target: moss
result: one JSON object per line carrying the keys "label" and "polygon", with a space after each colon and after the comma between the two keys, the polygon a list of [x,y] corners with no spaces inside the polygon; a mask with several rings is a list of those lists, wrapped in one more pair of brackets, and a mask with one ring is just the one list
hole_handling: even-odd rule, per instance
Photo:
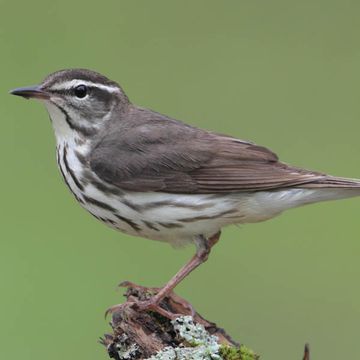
{"label": "moss", "polygon": [[260,357],[251,350],[242,345],[239,347],[234,347],[226,345],[221,345],[219,350],[219,354],[223,360],[256,360]]}

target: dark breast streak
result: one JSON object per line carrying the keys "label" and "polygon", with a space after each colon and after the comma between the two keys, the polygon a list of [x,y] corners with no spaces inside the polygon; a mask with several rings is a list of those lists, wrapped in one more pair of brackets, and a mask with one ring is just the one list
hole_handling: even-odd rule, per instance
{"label": "dark breast streak", "polygon": [[69,178],[71,178],[76,186],[77,186],[79,192],[82,194],[84,189],[76,177],[74,173],[69,167],[67,159],[67,144],[63,145],[65,146],[58,145],[56,149],[56,153],[57,163],[60,170],[62,176],[68,188],[75,197],[77,201],[84,205],[84,202],[77,192],[75,192],[69,182]]}
{"label": "dark breast streak", "polygon": [[[85,189],[85,183],[91,182],[98,190],[104,190],[105,184],[101,188],[98,181],[88,176],[83,182],[83,179],[79,179],[69,164],[68,157],[68,146],[65,142],[64,146],[58,145],[56,151],[57,163],[63,178],[67,186],[78,202],[82,204],[86,209],[89,212],[96,218],[101,221],[126,233],[126,231],[121,227],[117,225],[119,221],[131,227],[134,231],[139,232],[143,229],[138,224],[132,220],[118,213],[117,209],[106,203],[98,200],[87,195]],[[91,205],[101,210],[105,210],[109,212],[118,219],[116,222],[112,219],[101,217],[89,210],[87,205]],[[84,159],[79,156],[81,154],[76,153],[79,161],[85,168]],[[124,204],[128,206],[134,210],[135,206],[130,206],[124,200]]]}

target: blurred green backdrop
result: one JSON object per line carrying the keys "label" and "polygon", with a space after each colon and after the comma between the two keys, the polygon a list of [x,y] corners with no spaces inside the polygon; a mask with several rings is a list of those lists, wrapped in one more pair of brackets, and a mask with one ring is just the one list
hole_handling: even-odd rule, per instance
{"label": "blurred green backdrop", "polygon": [[[303,1],[144,1],[22,1],[0,0],[0,107],[1,165],[0,320],[0,359],[107,359],[104,350],[96,341],[109,328],[103,317],[106,307],[122,301],[121,291],[116,291],[116,284],[125,279],[146,285],[162,285],[191,256],[193,248],[176,251],[164,244],[126,236],[105,227],[79,207],[62,182],[55,164],[53,133],[45,110],[40,104],[9,96],[7,92],[10,88],[37,83],[50,72],[66,67],[85,67],[99,71],[120,82],[134,102],[199,126],[251,140],[271,148],[286,162],[339,175],[360,178],[360,103],[360,46],[360,1],[307,0]],[[179,286],[177,292],[191,301],[202,314],[227,329],[235,338],[253,348],[266,360],[299,359],[305,342],[310,341],[314,359],[360,359],[358,340],[360,315],[359,260],[360,200],[352,199],[293,210],[270,222],[226,229],[210,260]]]}

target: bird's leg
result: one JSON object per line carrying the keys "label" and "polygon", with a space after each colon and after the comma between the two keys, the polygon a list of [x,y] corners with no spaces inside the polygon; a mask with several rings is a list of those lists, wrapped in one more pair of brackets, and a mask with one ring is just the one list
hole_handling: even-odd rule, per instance
{"label": "bird's leg", "polygon": [[212,236],[208,239],[201,235],[197,237],[195,243],[197,248],[196,253],[187,264],[184,265],[168,283],[157,292],[157,294],[152,297],[148,300],[134,304],[134,307],[141,311],[149,310],[153,310],[158,311],[160,307],[159,305],[160,303],[185,277],[200,265],[205,262],[208,258],[212,247],[217,243],[220,237],[221,231]]}
{"label": "bird's leg", "polygon": [[[170,281],[163,287],[159,289],[152,288],[150,289],[158,292],[148,300],[142,301],[131,300],[126,303],[113,306],[106,311],[106,315],[112,313],[124,310],[128,305],[139,311],[145,311],[150,310],[155,311],[170,319],[176,318],[177,315],[169,312],[160,306],[161,301],[166,297],[170,295],[173,289],[191,272],[208,259],[211,249],[219,240],[221,232],[220,231],[208,239],[201,235],[197,237],[195,241],[196,247],[196,253],[186,265],[182,267]],[[184,308],[189,308],[193,316],[195,312],[191,305],[181,298],[174,295],[170,296],[174,301],[182,304]],[[128,282],[123,282],[120,286],[131,287],[135,284]],[[134,286],[143,290],[148,288],[136,286]]]}

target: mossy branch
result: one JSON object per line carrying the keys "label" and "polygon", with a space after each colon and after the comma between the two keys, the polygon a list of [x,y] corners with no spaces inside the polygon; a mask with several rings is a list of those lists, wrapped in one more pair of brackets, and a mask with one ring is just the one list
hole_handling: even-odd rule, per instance
{"label": "mossy branch", "polygon": [[[167,312],[173,315],[172,320],[155,312],[138,312],[131,306],[125,306],[119,311],[112,314],[111,325],[113,333],[107,334],[101,339],[101,343],[106,346],[109,357],[118,360],[138,360],[142,359],[161,360],[257,360],[261,357],[245,346],[237,343],[222,329],[215,324],[205,319],[193,309],[192,305],[182,298],[173,293],[164,299],[160,305]],[[147,299],[158,289],[150,289],[128,283],[126,295],[128,304],[135,301],[142,301]],[[303,360],[310,360],[309,349],[306,345]]]}

